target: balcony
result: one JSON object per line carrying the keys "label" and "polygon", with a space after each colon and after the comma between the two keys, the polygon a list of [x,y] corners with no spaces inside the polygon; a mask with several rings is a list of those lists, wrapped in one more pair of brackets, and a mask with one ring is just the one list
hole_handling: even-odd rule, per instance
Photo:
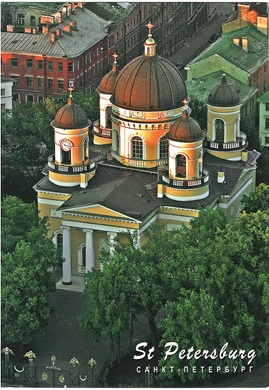
{"label": "balcony", "polygon": [[84,173],[93,171],[96,167],[96,163],[95,162],[91,162],[89,161],[83,164],[79,165],[72,166],[68,165],[55,164],[55,155],[52,155],[48,157],[48,166],[50,171],[57,172],[63,174],[71,174]]}
{"label": "balcony", "polygon": [[247,147],[247,142],[245,133],[241,132],[240,133],[240,137],[237,137],[236,141],[234,142],[221,143],[214,141],[213,142],[211,141],[205,140],[205,145],[204,143],[205,148],[217,150],[221,151],[238,149],[242,149],[246,147]]}
{"label": "balcony", "polygon": [[164,183],[171,187],[191,188],[196,187],[203,186],[208,183],[209,179],[209,174],[208,170],[204,169],[200,178],[192,180],[189,180],[185,178],[181,178],[173,179],[169,178],[168,174],[168,170],[159,169],[159,182],[160,184]]}
{"label": "balcony", "polygon": [[94,122],[93,127],[94,135],[101,137],[112,139],[112,128],[106,128],[100,125],[100,121],[98,120]]}

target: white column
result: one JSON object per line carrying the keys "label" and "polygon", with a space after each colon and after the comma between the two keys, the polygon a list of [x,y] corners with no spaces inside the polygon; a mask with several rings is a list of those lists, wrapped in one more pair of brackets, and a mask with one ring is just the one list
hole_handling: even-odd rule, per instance
{"label": "white column", "polygon": [[108,237],[109,235],[109,240],[110,254],[112,255],[114,254],[115,244],[115,239],[117,235],[117,233],[115,233],[107,232]]}
{"label": "white column", "polygon": [[62,284],[67,285],[68,285],[72,284],[71,275],[71,255],[70,236],[70,228],[68,227],[63,226],[63,256],[64,260],[63,265],[63,277]]}
{"label": "white column", "polygon": [[86,272],[91,271],[94,266],[94,259],[93,240],[93,230],[89,229],[83,229],[83,230],[86,234]]}

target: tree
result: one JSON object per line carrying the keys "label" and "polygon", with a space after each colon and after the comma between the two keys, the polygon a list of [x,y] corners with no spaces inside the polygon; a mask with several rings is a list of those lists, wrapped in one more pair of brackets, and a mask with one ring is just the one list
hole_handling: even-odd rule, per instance
{"label": "tree", "polygon": [[35,204],[24,204],[20,199],[13,197],[8,197],[3,199],[2,208],[2,237],[3,243],[2,266],[2,336],[6,343],[14,343],[27,344],[35,337],[43,337],[46,331],[51,312],[51,308],[49,304],[49,294],[55,290],[55,285],[49,268],[56,265],[59,262],[60,258],[54,245],[51,240],[47,237],[47,230],[45,220],[39,220]]}
{"label": "tree", "polygon": [[192,110],[191,115],[192,118],[197,120],[202,130],[203,129],[207,129],[207,107],[205,103],[196,98],[192,97],[191,98],[190,103],[189,105]]}
{"label": "tree", "polygon": [[242,203],[244,207],[244,211],[247,213],[257,212],[258,210],[265,211],[269,209],[269,185],[267,185],[263,183],[260,184],[260,185],[256,187],[254,192],[248,195],[243,195],[241,204]]}
{"label": "tree", "polygon": [[[215,212],[206,210],[200,216],[192,222],[192,226],[181,241],[178,262],[178,272],[174,266],[173,274],[178,286],[178,298],[167,302],[165,307],[166,317],[160,325],[163,336],[161,346],[172,340],[180,345],[180,349],[187,349],[193,347],[194,351],[203,349],[210,350],[217,348],[218,352],[228,342],[227,351],[243,349],[247,351],[254,350],[259,358],[266,356],[267,344],[268,298],[269,289],[268,277],[269,229],[269,210],[244,215],[224,226],[221,218],[211,230],[209,222],[211,217],[205,218],[204,213],[209,213],[213,219]],[[198,366],[218,366],[247,365],[246,361],[242,362],[240,358],[233,360],[226,357],[221,362],[218,358],[205,361],[205,359],[185,361],[181,365]],[[197,379],[204,379],[210,376],[209,372],[198,370],[194,377],[190,371],[187,375],[184,371],[169,373],[162,375],[169,378],[179,376],[183,381]],[[172,365],[181,364],[177,356],[173,356],[168,362]],[[182,257],[182,249],[185,244],[185,250]],[[216,233],[214,239],[212,234],[215,229]]]}

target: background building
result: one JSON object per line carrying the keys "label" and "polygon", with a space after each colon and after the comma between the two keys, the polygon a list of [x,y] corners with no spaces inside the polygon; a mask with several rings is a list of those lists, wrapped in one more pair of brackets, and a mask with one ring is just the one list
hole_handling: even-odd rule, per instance
{"label": "background building", "polygon": [[261,143],[261,147],[262,146],[269,148],[269,90],[268,90],[262,94],[257,100],[259,104],[259,135]]}
{"label": "background building", "polygon": [[146,25],[150,19],[156,26],[156,37],[159,43],[159,51],[164,58],[172,55],[190,36],[196,32],[217,13],[215,3],[177,3],[173,2],[163,3],[131,3],[125,8],[118,3],[110,3],[74,2],[72,3],[47,3],[47,6],[40,3],[2,3],[2,51],[1,55],[2,63],[2,77],[14,79],[14,100],[34,102],[42,101],[46,97],[61,97],[62,91],[72,84],[77,92],[86,93],[92,93],[100,83],[101,79],[109,70],[112,56],[116,50],[119,55],[119,68],[121,69],[125,64],[138,55],[146,33]]}
{"label": "background building", "polygon": [[12,98],[12,94],[13,80],[9,79],[6,79],[2,78],[1,81],[1,111],[5,110],[6,109],[12,109],[12,103],[13,99]]}

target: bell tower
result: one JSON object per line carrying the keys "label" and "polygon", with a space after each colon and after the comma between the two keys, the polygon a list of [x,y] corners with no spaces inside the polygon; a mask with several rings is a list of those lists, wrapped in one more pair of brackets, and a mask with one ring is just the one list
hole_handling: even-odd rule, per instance
{"label": "bell tower", "polygon": [[68,103],[59,110],[51,124],[54,129],[54,138],[55,154],[48,159],[49,175],[49,180],[57,185],[71,187],[79,185],[83,188],[87,187],[89,181],[94,175],[96,170],[96,166],[95,162],[91,161],[89,153],[89,127],[91,123],[87,118],[85,111],[73,102],[73,88],[69,88],[70,93],[68,99]]}

